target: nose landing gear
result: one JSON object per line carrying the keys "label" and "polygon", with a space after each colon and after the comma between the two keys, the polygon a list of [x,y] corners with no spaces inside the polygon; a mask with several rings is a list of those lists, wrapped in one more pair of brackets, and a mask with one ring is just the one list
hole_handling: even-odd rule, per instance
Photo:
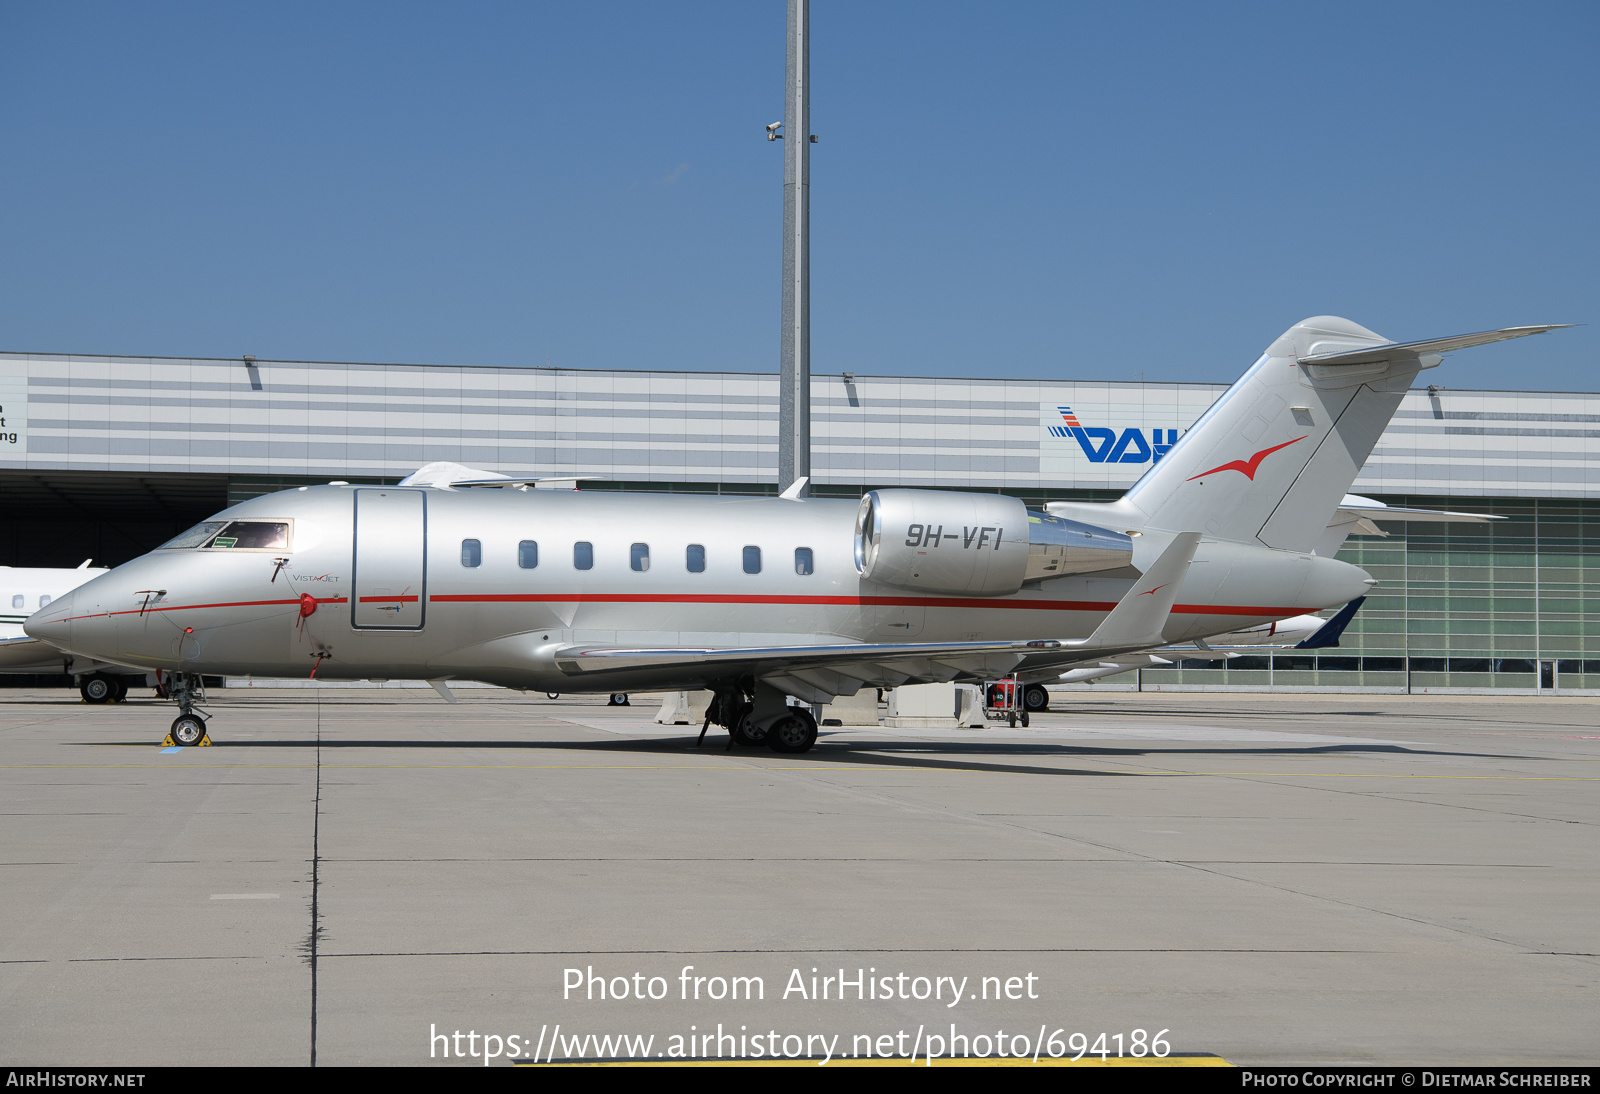
{"label": "nose landing gear", "polygon": [[203,714],[196,711],[205,700],[204,681],[198,674],[168,674],[163,681],[168,697],[177,702],[181,714],[172,723],[169,734],[163,743],[168,746],[197,747],[212,745],[207,732],[207,722]]}

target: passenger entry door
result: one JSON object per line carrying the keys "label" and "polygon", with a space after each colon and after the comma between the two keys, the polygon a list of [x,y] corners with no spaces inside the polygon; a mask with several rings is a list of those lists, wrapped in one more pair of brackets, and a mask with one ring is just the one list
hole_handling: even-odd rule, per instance
{"label": "passenger entry door", "polygon": [[352,623],[356,628],[421,630],[425,613],[426,519],[426,495],[423,491],[395,488],[356,489],[355,494]]}

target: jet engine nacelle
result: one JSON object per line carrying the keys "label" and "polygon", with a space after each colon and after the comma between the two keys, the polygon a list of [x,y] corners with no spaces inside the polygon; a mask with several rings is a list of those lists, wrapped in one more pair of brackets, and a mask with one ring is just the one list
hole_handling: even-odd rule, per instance
{"label": "jet engine nacelle", "polygon": [[1132,541],[1128,536],[1082,523],[1028,511],[1020,500],[1001,495],[893,489],[870,492],[863,498],[856,522],[855,558],[858,571],[871,582],[914,591],[979,596],[1016,594],[1026,583],[1058,576],[1115,569],[1132,563]]}

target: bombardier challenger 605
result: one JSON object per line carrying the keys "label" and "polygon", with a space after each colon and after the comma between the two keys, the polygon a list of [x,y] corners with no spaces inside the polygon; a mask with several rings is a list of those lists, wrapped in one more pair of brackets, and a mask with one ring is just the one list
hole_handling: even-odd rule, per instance
{"label": "bombardier challenger 605", "polygon": [[744,743],[803,753],[817,738],[808,706],[864,688],[1017,675],[1023,682],[1056,679],[1071,668],[1349,603],[1375,584],[1365,571],[1320,552],[1349,488],[1417,373],[1451,350],[1553,330],[1539,325],[1397,345],[1348,320],[1317,316],[1288,329],[1121,499],[1107,503],[1053,503],[1045,513],[998,494],[915,489],[876,489],[858,501],[805,498],[803,480],[777,498],[742,498],[538,489],[538,481],[432,464],[395,486],[306,486],[239,503],[159,548],[79,587],[28,618],[26,633],[79,656],[160,671],[180,711],[170,737],[187,746],[205,740],[201,674],[474,680],[541,692],[706,689],[714,694],[705,717]]}

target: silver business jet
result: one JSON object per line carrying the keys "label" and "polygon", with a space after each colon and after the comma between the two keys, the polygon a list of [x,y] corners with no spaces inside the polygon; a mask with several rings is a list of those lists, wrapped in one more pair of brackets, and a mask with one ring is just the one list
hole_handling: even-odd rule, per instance
{"label": "silver business jet", "polygon": [[1346,604],[1375,583],[1362,569],[1316,553],[1352,482],[1419,370],[1437,365],[1443,352],[1554,329],[1543,325],[1397,345],[1345,319],[1317,317],[1291,327],[1119,501],[1054,504],[1048,514],[995,494],[909,489],[876,489],[858,501],[804,498],[802,484],[773,499],[565,491],[451,465],[431,465],[394,487],[310,486],[248,500],[62,598],[27,620],[27,633],[74,653],[164,672],[180,711],[170,734],[181,745],[205,741],[200,674],[316,675],[321,678],[475,680],[545,693],[704,689],[715,695],[705,715],[739,743],[803,753],[817,740],[809,707],[864,688],[1020,674],[1024,680],[1054,679],[1069,668]]}

